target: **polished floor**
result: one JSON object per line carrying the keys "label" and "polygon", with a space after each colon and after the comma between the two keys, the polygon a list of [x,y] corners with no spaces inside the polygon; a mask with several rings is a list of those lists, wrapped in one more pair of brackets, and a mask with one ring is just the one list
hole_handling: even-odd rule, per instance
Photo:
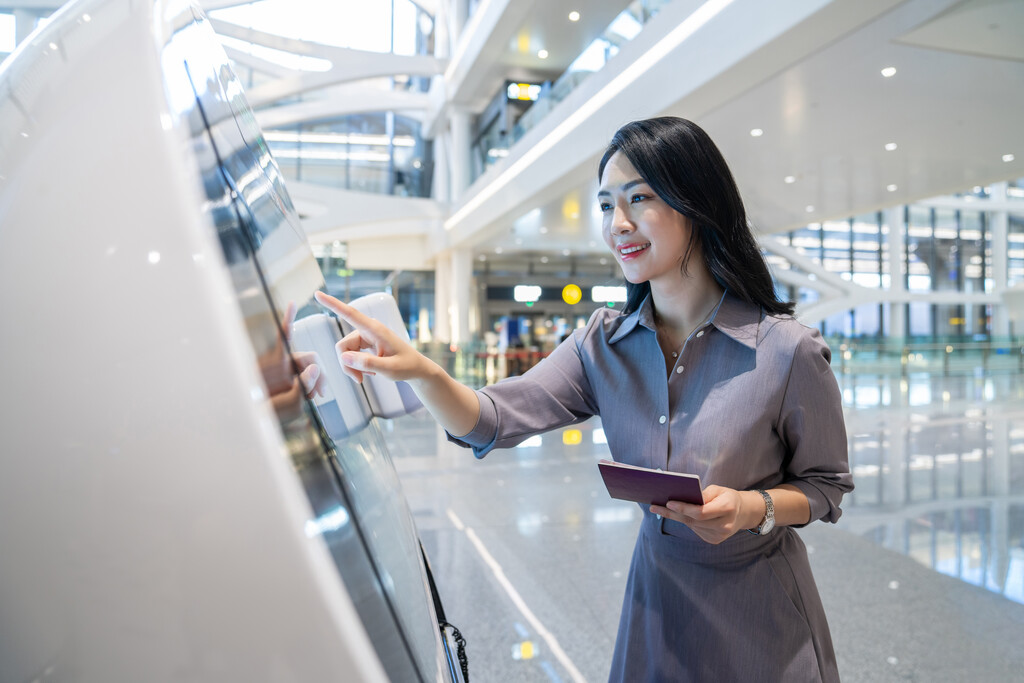
{"label": "polished floor", "polygon": [[[844,397],[856,491],[844,500],[844,515],[836,526],[816,522],[802,531],[830,623],[842,678],[845,682],[924,681],[1024,681],[1024,375],[1012,370],[957,368],[952,373],[838,374]],[[422,413],[383,423],[385,434],[435,574],[448,618],[466,637],[471,681],[606,681],[629,560],[640,516],[638,506],[608,498],[595,463],[608,454],[599,420],[553,432],[477,461],[469,452],[447,443],[428,415]]]}

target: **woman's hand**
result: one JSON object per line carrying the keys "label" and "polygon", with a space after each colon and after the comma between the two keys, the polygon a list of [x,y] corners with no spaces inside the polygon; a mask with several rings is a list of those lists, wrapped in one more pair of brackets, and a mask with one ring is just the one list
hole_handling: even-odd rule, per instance
{"label": "woman's hand", "polygon": [[317,301],[334,312],[356,329],[335,345],[344,372],[359,383],[365,375],[377,374],[389,380],[408,382],[427,409],[450,434],[457,436],[467,435],[475,426],[479,416],[480,407],[475,391],[451,379],[439,365],[420,353],[401,337],[390,330],[387,326],[329,295],[317,291],[315,295]]}
{"label": "woman's hand", "polygon": [[[743,506],[748,499],[743,495],[751,492],[742,492],[721,486],[711,485],[703,490],[704,506],[674,501],[667,502],[666,506],[651,505],[651,512],[687,525],[699,537],[710,544],[720,544],[738,531],[756,526],[757,522],[749,524],[747,520],[756,516],[759,520],[763,516],[764,510],[757,511],[756,504]],[[759,494],[754,493],[758,499],[763,501]]]}
{"label": "woman's hand", "polygon": [[393,381],[414,381],[426,378],[433,369],[434,364],[416,350],[412,346],[382,323],[329,295],[321,292],[315,292],[315,298],[320,304],[331,310],[353,327],[354,331],[344,337],[336,346],[338,357],[344,372],[357,382],[361,383],[365,375],[379,375]]}

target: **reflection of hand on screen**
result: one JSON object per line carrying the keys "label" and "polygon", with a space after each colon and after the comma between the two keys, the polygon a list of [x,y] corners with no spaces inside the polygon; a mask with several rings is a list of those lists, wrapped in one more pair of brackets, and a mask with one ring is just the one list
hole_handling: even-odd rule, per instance
{"label": "reflection of hand on screen", "polygon": [[[315,395],[324,396],[325,380],[319,364],[319,358],[315,352],[306,352],[286,353],[284,340],[290,337],[296,311],[295,303],[289,303],[282,324],[282,333],[277,339],[273,348],[259,358],[259,365],[275,408],[279,410],[295,405],[302,397],[311,398]],[[295,376],[296,368],[299,374]]]}
{"label": "reflection of hand on screen", "polygon": [[292,352],[292,359],[300,372],[299,379],[301,380],[306,398],[312,398],[316,396],[325,397],[325,379],[319,365],[320,361],[318,355],[314,352]]}
{"label": "reflection of hand on screen", "polygon": [[[291,358],[299,372],[299,378],[303,386],[305,397],[311,399],[315,395],[324,397],[325,384],[323,374],[319,365],[319,358],[315,352],[292,352]],[[295,302],[289,302],[282,325],[283,336],[290,341],[296,312]]]}

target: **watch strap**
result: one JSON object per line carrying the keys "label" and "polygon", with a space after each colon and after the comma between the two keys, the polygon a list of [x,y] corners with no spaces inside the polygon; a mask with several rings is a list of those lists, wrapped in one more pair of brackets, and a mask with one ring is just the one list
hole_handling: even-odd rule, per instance
{"label": "watch strap", "polygon": [[[765,514],[761,521],[756,528],[748,529],[749,534],[762,535],[774,527],[774,505],[771,497],[766,490],[759,489],[755,491],[763,497],[766,507]],[[771,520],[772,524],[767,531],[764,530],[766,523]]]}

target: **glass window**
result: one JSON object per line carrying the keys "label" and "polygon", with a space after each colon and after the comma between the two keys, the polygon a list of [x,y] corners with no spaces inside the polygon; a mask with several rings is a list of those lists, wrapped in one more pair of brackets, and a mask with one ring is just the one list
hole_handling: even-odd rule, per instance
{"label": "glass window", "polygon": [[929,209],[917,207],[911,207],[907,235],[907,261],[908,265],[907,282],[907,288],[911,291],[930,291],[932,287],[932,270],[935,259],[934,244],[932,237],[932,217]]}
{"label": "glass window", "polygon": [[963,272],[963,292],[981,292],[989,290],[986,282],[991,270],[991,254],[985,214],[980,211],[961,211],[960,244],[960,256]]}
{"label": "glass window", "polygon": [[1007,285],[1011,287],[1024,281],[1024,216],[1010,214],[1008,221],[1008,236],[1007,255],[1008,277]]}

